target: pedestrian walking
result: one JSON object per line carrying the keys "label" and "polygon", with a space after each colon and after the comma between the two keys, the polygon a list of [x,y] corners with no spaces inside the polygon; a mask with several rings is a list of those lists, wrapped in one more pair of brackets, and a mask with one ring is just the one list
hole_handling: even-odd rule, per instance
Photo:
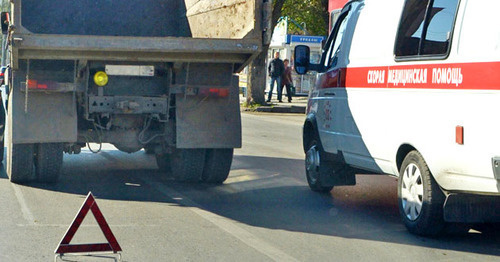
{"label": "pedestrian walking", "polygon": [[287,95],[289,104],[292,100],[292,89],[293,85],[292,72],[292,68],[289,64],[289,60],[285,58],[284,63],[285,70],[282,76],[282,85],[280,86],[281,90],[278,94],[278,99],[281,103],[281,97],[283,93],[283,87],[286,87]]}
{"label": "pedestrian walking", "polygon": [[281,100],[281,84],[282,76],[285,70],[285,67],[283,62],[279,57],[279,52],[275,52],[274,59],[269,63],[268,70],[269,75],[271,79],[270,88],[267,101],[265,102],[270,102],[271,100],[274,87],[274,83],[276,82],[276,85],[278,93],[278,98],[279,102],[283,102]]}

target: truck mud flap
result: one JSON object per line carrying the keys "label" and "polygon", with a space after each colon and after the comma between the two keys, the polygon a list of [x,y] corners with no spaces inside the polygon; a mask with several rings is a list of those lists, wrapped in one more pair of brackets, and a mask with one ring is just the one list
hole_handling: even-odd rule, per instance
{"label": "truck mud flap", "polygon": [[11,125],[12,135],[13,143],[43,143],[74,142],[77,140],[77,123],[76,102],[72,93],[52,93],[30,92],[27,96],[25,92],[21,92],[19,83],[12,90],[9,101],[8,117],[8,121],[7,125]]}
{"label": "truck mud flap", "polygon": [[241,119],[239,102],[238,83],[238,78],[234,76],[233,85],[229,90],[229,97],[205,97],[201,95],[190,95],[178,94],[176,98],[176,144],[177,148],[241,148]]}

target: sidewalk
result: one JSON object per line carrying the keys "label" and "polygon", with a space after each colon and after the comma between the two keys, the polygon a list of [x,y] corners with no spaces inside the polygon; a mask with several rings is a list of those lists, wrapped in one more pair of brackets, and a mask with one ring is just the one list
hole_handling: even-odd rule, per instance
{"label": "sidewalk", "polygon": [[[253,108],[248,108],[242,107],[242,111],[260,112],[275,113],[292,113],[305,114],[308,98],[307,96],[296,96],[292,97],[292,103],[287,102],[286,95],[283,100],[285,102],[279,103],[274,95],[273,98],[269,104]],[[246,101],[246,97],[240,94],[240,106]]]}

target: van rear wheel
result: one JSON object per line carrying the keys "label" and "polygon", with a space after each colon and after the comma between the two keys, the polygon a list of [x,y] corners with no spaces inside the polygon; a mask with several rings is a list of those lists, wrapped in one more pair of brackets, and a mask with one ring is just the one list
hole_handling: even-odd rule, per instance
{"label": "van rear wheel", "polygon": [[326,161],[322,158],[324,153],[321,146],[316,139],[309,142],[308,151],[307,149],[305,160],[306,176],[308,184],[311,190],[317,192],[324,192],[322,193],[330,192],[333,188],[333,186],[326,186],[322,184],[321,177],[326,174],[333,174],[334,170],[333,164]]}
{"label": "van rear wheel", "polygon": [[418,235],[433,236],[442,232],[445,225],[443,214],[444,195],[432,175],[426,163],[421,155],[418,151],[412,151],[404,158],[400,171],[400,175],[398,183],[398,204],[401,217],[406,227],[410,232]]}

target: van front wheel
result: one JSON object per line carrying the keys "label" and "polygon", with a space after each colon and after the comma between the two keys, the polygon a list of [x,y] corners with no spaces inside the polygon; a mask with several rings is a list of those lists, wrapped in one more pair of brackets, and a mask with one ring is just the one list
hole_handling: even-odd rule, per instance
{"label": "van front wheel", "polygon": [[309,144],[305,159],[306,176],[308,183],[309,187],[316,192],[321,192],[325,193],[330,192],[333,188],[333,186],[325,186],[322,184],[321,177],[325,174],[333,174],[333,165],[321,158],[323,154],[321,146],[314,138]]}
{"label": "van front wheel", "polygon": [[412,151],[405,157],[400,170],[400,175],[398,183],[398,204],[401,217],[407,229],[412,233],[419,235],[432,236],[441,233],[445,224],[443,217],[443,213],[444,195],[434,179],[428,167],[421,154],[417,151]]}

